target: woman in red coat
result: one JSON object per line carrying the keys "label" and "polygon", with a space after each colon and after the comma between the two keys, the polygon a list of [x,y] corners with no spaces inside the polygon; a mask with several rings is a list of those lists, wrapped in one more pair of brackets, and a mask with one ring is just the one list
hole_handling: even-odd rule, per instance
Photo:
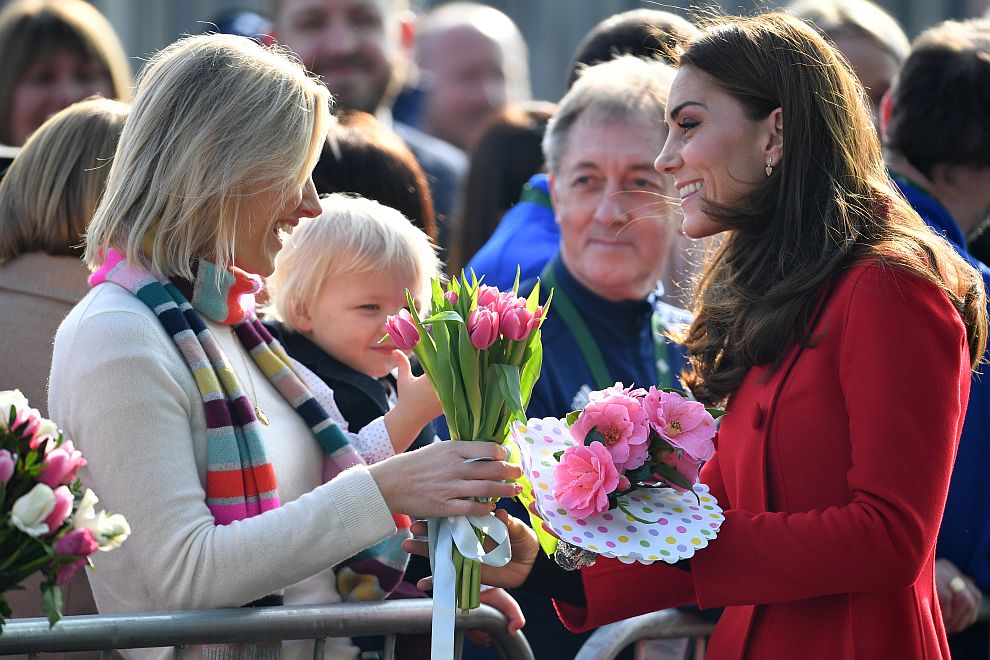
{"label": "woman in red coat", "polygon": [[674,177],[681,199],[684,232],[695,239],[722,233],[722,241],[706,261],[695,294],[695,320],[683,339],[692,363],[684,382],[703,403],[728,403],[715,454],[700,475],[726,511],[717,539],[682,565],[625,565],[605,558],[579,572],[565,573],[538,551],[532,533],[512,520],[513,563],[482,574],[487,582],[554,594],[560,618],[577,631],[645,612],[687,603],[726,608],[710,641],[708,659],[948,658],[948,650],[933,583],[934,549],[968,394],[970,371],[986,343],[985,295],[980,277],[939,237],[930,232],[889,182],[861,89],[845,63],[823,39],[795,18],[768,13],[713,25],[685,49],[667,106],[668,138],[655,166]]}

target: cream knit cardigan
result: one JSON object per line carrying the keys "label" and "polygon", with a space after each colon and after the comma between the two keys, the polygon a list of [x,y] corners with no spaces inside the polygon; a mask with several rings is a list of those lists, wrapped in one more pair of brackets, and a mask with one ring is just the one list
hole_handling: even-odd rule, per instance
{"label": "cream knit cardigan", "polygon": [[[251,397],[266,413],[271,425],[263,428],[264,442],[275,471],[282,506],[263,515],[217,527],[205,503],[206,429],[202,402],[188,366],[149,308],[116,284],[103,284],[92,290],[70,313],[56,335],[48,401],[51,415],[89,462],[80,477],[101,498],[101,507],[127,517],[133,534],[118,550],[94,555],[95,570],[89,574],[98,608],[103,613],[234,607],[284,589],[286,604],[339,602],[330,567],[396,531],[389,510],[367,468],[352,468],[325,485],[320,482],[322,452],[305,425],[235,341],[229,329],[207,322]],[[327,645],[327,658],[353,657],[355,650],[345,639]],[[286,644],[285,657],[312,657],[312,645],[297,644]],[[124,652],[133,658],[167,657],[168,651]]]}

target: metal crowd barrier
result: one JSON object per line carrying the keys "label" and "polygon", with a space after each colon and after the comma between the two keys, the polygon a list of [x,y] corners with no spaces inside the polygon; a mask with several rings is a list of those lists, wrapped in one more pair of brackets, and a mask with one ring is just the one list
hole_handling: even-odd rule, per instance
{"label": "metal crowd barrier", "polygon": [[[631,645],[646,640],[656,639],[691,638],[695,641],[694,648],[694,657],[701,660],[704,656],[707,639],[715,625],[695,613],[673,609],[666,609],[616,622],[597,629],[585,642],[574,660],[614,660],[622,650]],[[990,598],[985,596],[982,600],[977,619],[981,622],[990,621]]]}
{"label": "metal crowd barrier", "polygon": [[[109,659],[113,650],[173,646],[175,660],[182,660],[184,645],[245,643],[245,660],[253,660],[256,642],[272,640],[315,640],[314,660],[322,660],[326,638],[333,637],[385,636],[385,659],[393,660],[396,634],[424,633],[431,631],[432,599],[416,599],[372,603],[202,610],[113,615],[90,615],[66,617],[50,629],[46,619],[9,619],[0,635],[0,655],[79,651],[100,651],[104,659]],[[505,660],[533,660],[533,654],[528,642],[521,633],[507,635],[505,617],[493,608],[484,605],[466,614],[457,613],[456,630],[481,629],[491,634],[495,650]]]}

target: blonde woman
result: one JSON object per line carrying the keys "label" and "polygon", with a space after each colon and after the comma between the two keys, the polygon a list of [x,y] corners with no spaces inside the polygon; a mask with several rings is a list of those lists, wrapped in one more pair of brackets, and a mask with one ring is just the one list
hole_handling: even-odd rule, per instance
{"label": "blonde woman", "polygon": [[[252,294],[272,271],[281,244],[279,232],[321,212],[310,176],[330,126],[329,92],[286,53],[228,34],[182,38],[150,59],[140,75],[133,108],[114,159],[105,194],[87,235],[86,258],[94,269],[93,288],[67,318],[56,337],[49,400],[51,414],[89,460],[81,475],[110,508],[127,516],[133,534],[119,551],[98,557],[90,581],[101,613],[220,607],[273,603],[331,603],[339,600],[330,568],[370,546],[368,559],[385,563],[398,541],[393,512],[423,517],[488,512],[490,505],[466,498],[513,495],[517,488],[498,481],[515,477],[519,470],[503,462],[505,451],[491,443],[442,443],[366,466],[288,364],[288,357],[256,319]],[[345,639],[327,644],[328,658],[353,657],[356,651]],[[285,655],[311,657],[312,644],[286,643]]]}
{"label": "blonde woman", "polygon": [[55,332],[67,313],[86,294],[88,272],[81,258],[83,236],[97,206],[129,106],[121,102],[95,98],[72,105],[53,116],[29,139],[0,184],[0,308],[5,319],[5,349],[0,360],[0,389],[20,388],[35,407],[46,413],[47,381]]}
{"label": "blonde woman", "polygon": [[[126,104],[104,98],[79,102],[55,114],[28,140],[0,185],[0,307],[4,320],[4,349],[0,357],[0,390],[18,388],[47,416],[47,382],[54,336],[63,318],[86,293],[88,272],[81,258],[81,240],[98,203],[128,108]],[[96,611],[88,584],[81,573],[63,588],[65,614],[92,614]],[[37,587],[41,576],[37,576],[21,590],[7,596],[15,617],[43,616]]]}
{"label": "blonde woman", "polygon": [[104,16],[89,3],[82,0],[14,0],[0,14],[0,143],[18,148],[52,113],[94,94],[127,102],[131,96],[131,74],[125,52],[113,28]]}

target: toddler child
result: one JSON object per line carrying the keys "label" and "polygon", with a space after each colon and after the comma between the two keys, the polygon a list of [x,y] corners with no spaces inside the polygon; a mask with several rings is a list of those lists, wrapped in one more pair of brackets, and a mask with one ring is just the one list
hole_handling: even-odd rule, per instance
{"label": "toddler child", "polygon": [[[321,199],[323,213],[315,218],[301,220],[277,258],[275,271],[266,284],[269,294],[269,326],[298,366],[297,371],[330,415],[340,422],[354,446],[369,464],[435,440],[431,421],[441,413],[440,403],[427,376],[413,376],[407,356],[390,342],[378,342],[386,334],[385,319],[407,307],[407,288],[422,313],[428,306],[431,279],[439,273],[440,263],[430,239],[396,210],[364,198],[334,194]],[[501,589],[483,590],[480,601],[497,609],[508,618],[510,633],[520,629],[525,622],[516,602]],[[401,583],[392,596],[412,596],[409,583]],[[338,587],[346,588],[338,573]]]}
{"label": "toddler child", "polygon": [[[270,325],[288,353],[301,366],[299,373],[332,416],[343,418],[342,429],[350,432],[350,439],[367,462],[373,463],[410,448],[434,441],[431,421],[441,413],[440,404],[428,378],[412,376],[407,357],[390,342],[378,342],[386,334],[385,319],[407,306],[406,289],[419,301],[428,301],[430,281],[439,271],[439,262],[429,238],[397,211],[365,198],[334,194],[321,200],[324,211],[318,218],[302,219],[277,257],[275,271],[267,282],[270,299],[268,315],[276,321]],[[332,397],[322,383],[331,388]]]}

